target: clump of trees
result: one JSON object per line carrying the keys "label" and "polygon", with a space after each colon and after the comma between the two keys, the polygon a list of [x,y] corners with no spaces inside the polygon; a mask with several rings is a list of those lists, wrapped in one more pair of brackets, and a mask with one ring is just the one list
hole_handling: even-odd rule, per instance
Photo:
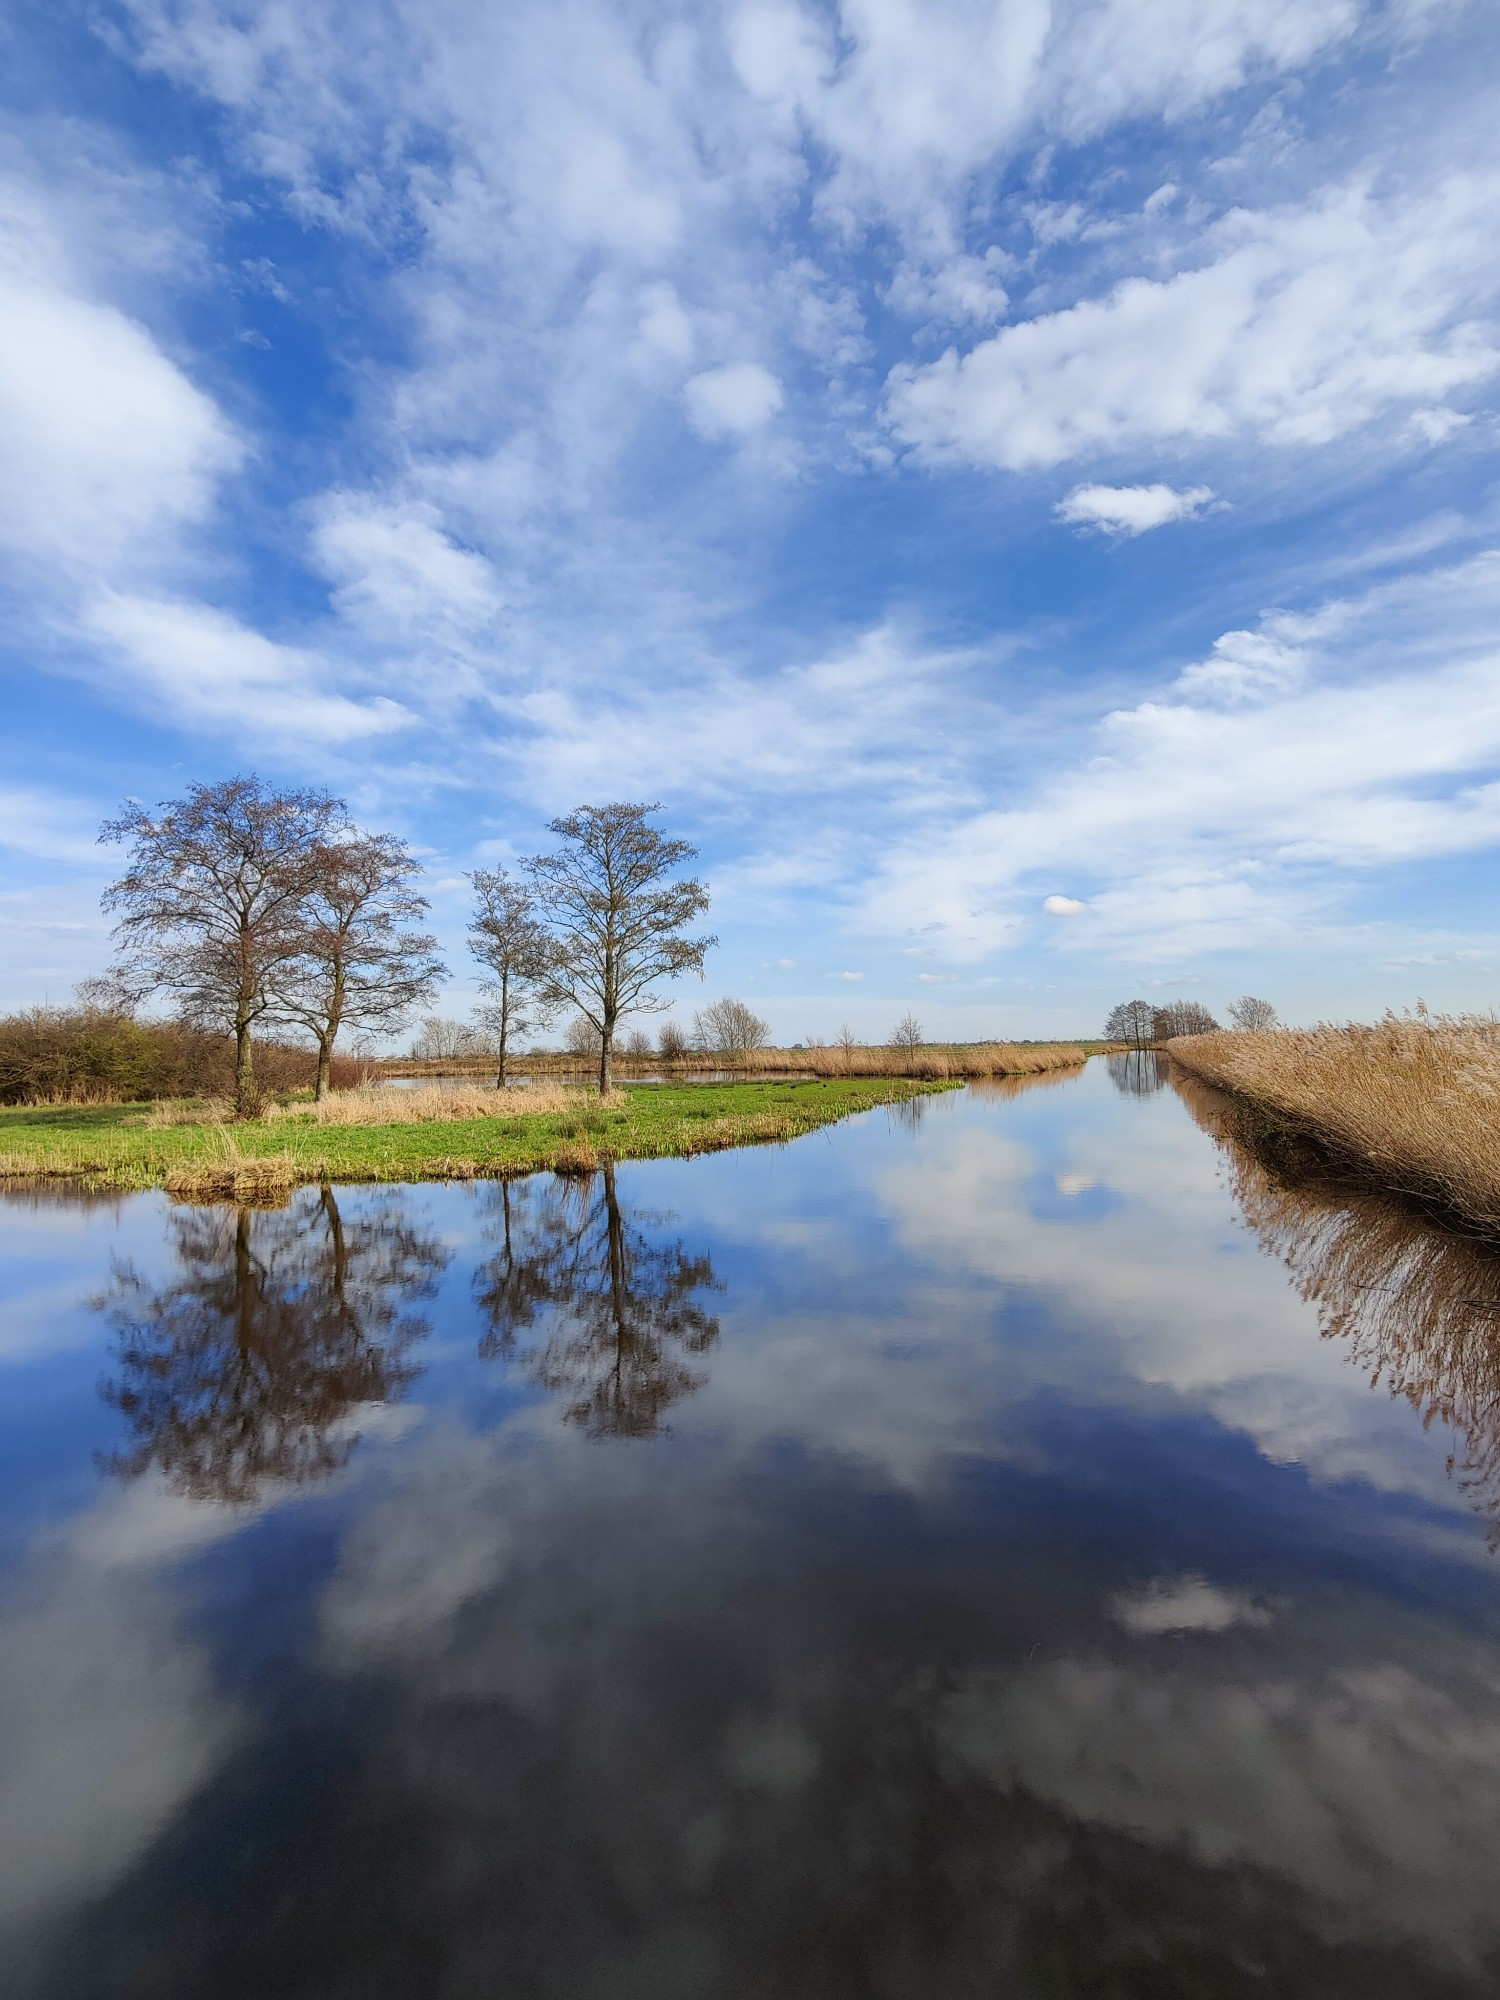
{"label": "clump of trees", "polygon": [[102,827],[100,840],[128,847],[126,872],[104,893],[104,906],[118,913],[119,980],[130,995],[169,994],[183,1022],[231,1036],[235,1045],[234,1100],[238,1116],[252,1116],[259,1102],[252,1033],[262,1023],[304,1029],[318,1048],[316,1092],[322,1096],[329,1084],[336,1040],[343,1025],[388,1029],[430,996],[443,972],[428,934],[403,928],[427,909],[412,884],[418,864],[395,835],[365,835],[354,826],[344,802],[321,790],[274,788],[253,775],[190,787],[186,796],[151,811],[137,802]]}
{"label": "clump of trees", "polygon": [[1134,1047],[1147,1047],[1162,1043],[1176,1036],[1212,1032],[1219,1028],[1219,1023],[1202,1003],[1190,1000],[1180,1000],[1157,1004],[1138,999],[1119,1004],[1111,1010],[1104,1027],[1105,1038],[1112,1041],[1123,1041]]}
{"label": "clump of trees", "polygon": [[414,1060],[448,1060],[490,1055],[491,1049],[483,1028],[474,1022],[430,1015],[422,1018],[414,1035],[409,1052]]}
{"label": "clump of trees", "polygon": [[701,1052],[713,1054],[740,1054],[763,1048],[769,1043],[770,1025],[746,1003],[733,998],[724,998],[695,1013],[692,1039],[694,1047]]}

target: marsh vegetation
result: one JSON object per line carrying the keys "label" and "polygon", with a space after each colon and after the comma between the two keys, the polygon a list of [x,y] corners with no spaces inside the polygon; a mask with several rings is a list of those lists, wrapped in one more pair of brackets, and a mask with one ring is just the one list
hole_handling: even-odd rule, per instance
{"label": "marsh vegetation", "polygon": [[1270,1128],[1319,1151],[1328,1165],[1348,1176],[1440,1210],[1463,1227],[1500,1236],[1500,1022],[1480,1017],[1437,1017],[1421,1011],[1407,1016],[1388,1014],[1377,1024],[1207,1034],[1174,1040],[1167,1053],[1187,1074],[1235,1094],[1259,1108]]}

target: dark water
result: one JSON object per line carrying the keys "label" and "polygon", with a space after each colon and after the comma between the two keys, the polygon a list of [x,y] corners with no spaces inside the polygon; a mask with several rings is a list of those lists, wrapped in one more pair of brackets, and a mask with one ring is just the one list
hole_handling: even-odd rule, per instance
{"label": "dark water", "polygon": [[857,1120],[784,1149],[630,1166],[589,1181],[302,1194],[281,1211],[14,1197],[0,1205],[4,1596],[0,1632],[0,1988],[24,1996],[610,1996],[892,1996],[1460,1996],[1500,1992],[1500,1573],[1489,1539],[1500,1476],[1500,1277],[1493,1259],[1384,1205],[1274,1178],[1222,1136],[1213,1100],[1179,1095],[1146,1057],[1023,1088],[992,1086]]}

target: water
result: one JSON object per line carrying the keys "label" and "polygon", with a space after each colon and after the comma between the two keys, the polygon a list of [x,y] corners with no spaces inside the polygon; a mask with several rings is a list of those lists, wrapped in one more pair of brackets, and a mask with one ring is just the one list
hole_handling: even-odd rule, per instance
{"label": "water", "polygon": [[1152,1058],[873,1113],[783,1149],[626,1166],[591,1181],[302,1193],[282,1211],[14,1197],[0,1205],[4,1601],[0,1629],[0,1922],[8,1996],[254,1996],[825,1996],[1492,1995],[1500,1985],[1500,1594],[1490,1532],[1500,1450],[1500,1282],[1493,1259],[1377,1203],[1286,1184],[1214,1140],[1215,1101],[1170,1090]]}

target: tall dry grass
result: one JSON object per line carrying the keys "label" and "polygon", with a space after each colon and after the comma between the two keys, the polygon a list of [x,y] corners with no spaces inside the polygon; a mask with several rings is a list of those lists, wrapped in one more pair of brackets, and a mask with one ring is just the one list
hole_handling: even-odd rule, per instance
{"label": "tall dry grass", "polygon": [[1302,1296],[1315,1307],[1323,1337],[1347,1342],[1350,1359],[1371,1381],[1410,1403],[1426,1425],[1436,1421],[1457,1431],[1465,1449],[1449,1466],[1489,1521],[1491,1546],[1500,1547],[1500,1253],[1486,1241],[1438,1227],[1387,1194],[1341,1191],[1317,1177],[1289,1180],[1279,1166],[1273,1171],[1244,1140],[1244,1104],[1183,1080],[1178,1091],[1197,1123],[1214,1138],[1228,1164],[1231,1186],[1246,1221],[1266,1249],[1286,1263]]}
{"label": "tall dry grass", "polygon": [[1190,1074],[1263,1106],[1390,1191],[1442,1204],[1487,1233],[1500,1233],[1500,1021],[1475,1017],[1434,1017],[1420,1011],[1414,1015],[1387,1015],[1376,1025],[1183,1036],[1167,1044],[1167,1055]]}
{"label": "tall dry grass", "polygon": [[[601,1103],[598,1094],[559,1084],[540,1083],[523,1089],[500,1090],[475,1084],[431,1085],[405,1090],[374,1087],[332,1093],[320,1102],[269,1106],[263,1116],[265,1122],[293,1121],[323,1125],[373,1126],[484,1119],[514,1119],[559,1113]],[[623,1101],[616,1092],[611,1094],[610,1104]]]}

